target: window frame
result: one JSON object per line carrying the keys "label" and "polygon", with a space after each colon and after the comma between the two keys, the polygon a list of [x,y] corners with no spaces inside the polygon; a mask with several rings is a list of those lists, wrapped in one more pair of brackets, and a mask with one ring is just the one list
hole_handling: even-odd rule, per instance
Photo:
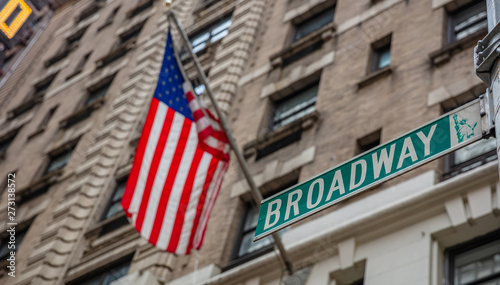
{"label": "window frame", "polygon": [[115,280],[110,282],[113,282],[128,275],[130,268],[132,264],[133,254],[129,254],[124,256],[102,267],[87,273],[74,279],[70,281],[65,282],[66,285],[75,285],[86,284],[82,282],[86,282],[93,281],[93,278],[101,278],[97,282],[101,285],[104,280],[102,278],[109,274],[116,271],[117,269],[121,269],[123,267],[128,267],[126,273]]}
{"label": "window frame", "polygon": [[[32,220],[25,222],[24,225],[18,226],[15,233],[16,238],[15,247],[14,249],[9,249],[7,245],[5,253],[4,252],[1,256],[0,254],[0,260],[6,260],[6,259],[9,255],[11,251],[13,251],[17,253],[25,238],[27,233],[28,232],[32,222]],[[9,234],[5,234],[0,240],[0,250],[2,250],[4,245],[4,242],[7,241],[6,244],[7,244],[10,237],[10,235]],[[19,236],[22,235],[21,239]]]}
{"label": "window frame", "polygon": [[[10,132],[6,135],[1,138],[0,139],[0,146],[2,146],[0,149],[5,149],[0,151],[0,159],[4,158],[7,154],[9,148],[11,147],[12,143],[15,139],[19,131],[19,129],[15,130]],[[4,146],[5,143],[5,148]]]}
{"label": "window frame", "polygon": [[[319,93],[320,81],[318,80],[313,83],[308,85],[289,95],[281,99],[272,102],[272,109],[268,125],[268,132],[274,132],[291,125],[312,113],[318,110],[317,109],[316,104]],[[286,102],[292,100],[308,93],[308,92],[316,88],[314,103],[305,105],[304,107],[288,115],[284,118],[278,120],[276,119],[277,113],[278,108]],[[282,122],[308,109],[314,105],[314,110],[283,125]],[[278,126],[277,120],[280,124]]]}
{"label": "window frame", "polygon": [[[455,282],[455,257],[460,254],[472,251],[480,247],[491,243],[500,242],[500,230],[497,230],[476,238],[454,246],[449,248],[445,249],[444,256],[444,277],[446,284],[453,285],[458,285]],[[500,278],[500,272],[498,272],[484,279],[477,280],[473,282],[466,285],[478,285],[493,278]]]}
{"label": "window frame", "polygon": [[[71,158],[76,147],[76,143],[61,150],[48,155],[49,159],[46,165],[42,174],[42,177],[54,173],[59,170],[63,170],[66,166]],[[67,158],[66,161],[61,166],[54,168],[53,169],[49,171],[51,165],[55,158],[63,156],[64,154]]]}
{"label": "window frame", "polygon": [[[323,10],[297,23],[293,24],[293,31],[292,36],[290,40],[290,44],[296,43],[302,40],[312,34],[316,31],[334,22],[335,19],[336,7],[335,3],[334,5],[327,7]],[[299,37],[298,38],[300,27],[302,25],[312,25],[316,21],[320,22],[320,24],[311,29],[307,32]],[[322,19],[326,22],[321,23]],[[303,29],[306,26],[302,26]]]}
{"label": "window frame", "polygon": [[[443,170],[442,179],[445,180],[459,175],[481,166],[494,160],[499,158],[490,159],[496,155],[496,149],[493,149],[478,155],[470,159],[457,164],[455,161],[456,152],[463,149],[458,149],[444,156],[443,161]],[[442,106],[442,114],[448,113],[454,110],[459,107],[464,105],[476,99],[476,97],[472,98],[474,99],[470,99],[459,101],[452,106],[446,107]],[[472,145],[485,140],[480,140],[470,145]],[[470,167],[473,165],[479,163],[476,167]],[[478,99],[481,96],[477,96]]]}
{"label": "window frame", "polygon": [[[189,42],[194,53],[198,55],[204,54],[208,47],[217,43],[226,37],[233,23],[232,18],[232,12],[223,16],[218,20],[210,23],[206,25],[189,36]],[[194,45],[194,40],[202,35],[206,34],[208,32],[208,37],[197,45]],[[218,28],[224,26],[225,22],[229,22],[228,27],[220,31],[215,35],[212,34],[214,30]],[[225,32],[223,31],[227,31],[227,34],[220,38],[214,41],[212,41],[214,37]],[[197,50],[195,48],[203,44],[205,45],[201,49]],[[181,57],[186,53],[181,51]]]}
{"label": "window frame", "polygon": [[[270,244],[251,252],[248,252],[242,255],[239,255],[239,252],[242,245],[243,239],[246,235],[256,230],[256,226],[249,229],[245,230],[245,225],[247,221],[248,217],[252,210],[255,206],[249,202],[244,202],[243,207],[245,208],[241,217],[240,218],[239,223],[230,256],[230,260],[227,265],[222,270],[225,271],[240,265],[267,253],[272,252],[275,244],[273,240]],[[264,198],[269,197],[277,193],[294,185],[298,184],[299,180],[299,176],[297,172],[297,176],[293,179],[291,179],[284,183],[282,183],[280,187],[276,188],[272,191],[264,192]],[[285,228],[277,232],[281,235],[288,228]],[[257,207],[256,212],[258,216],[259,210]],[[263,192],[263,189],[260,190]]]}
{"label": "window frame", "polygon": [[112,206],[113,205],[117,203],[121,203],[121,201],[122,197],[121,197],[116,201],[114,201],[114,197],[116,193],[120,190],[119,186],[123,183],[125,184],[123,189],[125,189],[127,183],[128,177],[129,176],[125,176],[125,177],[117,179],[112,193],[107,202],[103,212],[100,218],[100,222],[108,220],[119,215],[120,211],[108,217],[107,218],[108,213]]}
{"label": "window frame", "polygon": [[[474,32],[460,39],[457,39],[457,32],[455,32],[455,27],[457,24],[457,14],[464,13],[468,10],[472,10],[475,6],[479,6],[482,2],[486,7],[486,0],[482,0],[478,1],[473,1],[453,11],[447,13],[448,18],[447,39],[447,43],[450,44],[463,40],[483,30],[485,28],[480,28]],[[462,31],[474,26],[474,25],[468,25],[466,28],[462,29]],[[486,29],[487,27],[487,16],[485,20],[486,22]],[[477,24],[482,21],[481,20],[474,23]]]}

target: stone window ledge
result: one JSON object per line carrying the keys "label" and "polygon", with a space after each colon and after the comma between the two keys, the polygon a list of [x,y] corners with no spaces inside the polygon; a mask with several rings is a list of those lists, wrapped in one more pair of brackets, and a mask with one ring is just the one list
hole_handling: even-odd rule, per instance
{"label": "stone window ledge", "polygon": [[42,133],[46,130],[46,126],[43,126],[39,128],[33,132],[28,135],[27,140],[31,140],[33,138]]}
{"label": "stone window ledge", "polygon": [[[116,226],[120,227],[129,225],[131,228],[131,225],[128,221],[124,212],[121,212],[121,213],[107,219],[101,221],[89,228],[89,230],[85,233],[85,237],[88,239],[94,239],[102,235],[106,228]],[[123,223],[124,219],[128,223],[124,224]]]}
{"label": "stone window ledge", "polygon": [[153,0],[141,0],[137,5],[125,13],[127,18],[132,18],[135,16],[140,14],[148,9],[153,7]]}
{"label": "stone window ledge", "polygon": [[7,116],[9,120],[10,120],[28,111],[38,104],[42,102],[44,97],[45,93],[41,93],[39,94],[31,97],[31,98],[15,107],[9,111]]}
{"label": "stone window ledge", "polygon": [[[316,145],[303,150],[295,156],[287,160],[282,160],[276,159],[269,162],[262,166],[263,171],[253,175],[257,187],[264,187],[270,183],[284,179],[286,180],[291,177],[298,177],[298,171],[304,166],[314,161],[316,152]],[[250,189],[245,179],[237,181],[232,185],[230,196],[230,199],[239,198],[250,201],[250,194],[249,196]]]}
{"label": "stone window ledge", "polygon": [[254,140],[247,143],[243,148],[244,156],[248,159],[255,156],[258,150],[270,145],[283,138],[295,132],[310,129],[318,121],[319,117],[319,113],[317,110],[312,113],[301,118],[287,125],[283,126],[276,130],[265,134],[258,137]]}
{"label": "stone window ledge", "polygon": [[20,198],[23,196],[29,195],[43,188],[48,187],[58,181],[59,177],[63,174],[63,169],[58,169],[48,173],[37,179],[28,185],[18,190],[16,196]]}
{"label": "stone window ledge", "polygon": [[100,98],[88,105],[81,108],[72,114],[68,116],[59,122],[59,127],[64,129],[72,126],[85,119],[80,119],[98,109],[105,103],[105,98]]}
{"label": "stone window ledge", "polygon": [[453,55],[455,53],[474,46],[477,44],[478,40],[482,39],[487,33],[487,28],[479,30],[475,33],[468,36],[462,39],[446,45],[440,49],[436,51],[429,54],[429,58],[434,66],[438,66],[443,64],[449,61]]}
{"label": "stone window ledge", "polygon": [[221,8],[232,4],[230,3],[234,1],[222,0],[210,0],[206,1],[200,1],[200,3],[195,9],[192,14],[199,14],[199,16],[209,15],[214,13]]}
{"label": "stone window ledge", "polygon": [[390,66],[388,66],[384,68],[369,74],[361,79],[357,84],[359,89],[360,89],[380,79],[389,75],[393,72],[393,68]]}
{"label": "stone window ledge", "polygon": [[303,50],[308,47],[320,42],[325,42],[332,38],[336,30],[336,26],[334,23],[330,23],[300,40],[288,46],[281,51],[275,54],[270,57],[271,66],[274,68],[280,68],[283,64],[283,60],[289,58]]}
{"label": "stone window ledge", "polygon": [[98,69],[102,68],[107,65],[121,57],[125,55],[131,50],[135,48],[137,44],[136,40],[132,40],[132,41],[122,44],[113,49],[106,55],[96,60],[96,68]]}

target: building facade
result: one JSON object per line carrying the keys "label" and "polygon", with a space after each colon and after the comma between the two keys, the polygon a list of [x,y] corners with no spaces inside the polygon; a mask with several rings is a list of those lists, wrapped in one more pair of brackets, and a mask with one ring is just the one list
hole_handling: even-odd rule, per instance
{"label": "building facade", "polygon": [[[11,189],[15,189],[15,226],[16,232],[15,277],[11,277],[8,216],[3,214],[0,226],[0,284],[326,284],[416,284],[449,285],[500,284],[500,192],[494,139],[482,140],[342,202],[279,231],[296,273],[289,275],[269,237],[253,243],[258,211],[252,205],[250,191],[234,158],[231,164],[209,222],[203,247],[196,255],[178,256],[157,250],[140,237],[121,211],[120,200],[158,75],[169,25],[163,0],[53,1],[50,21],[0,89],[0,170],[2,190],[0,212],[8,213]],[[484,94],[486,87],[474,73],[473,48],[487,33],[485,0],[286,0],[185,0],[172,4],[186,31],[248,163],[253,176],[264,198],[286,189],[422,125]],[[180,57],[198,94],[204,98],[205,91],[190,59],[179,44]]]}

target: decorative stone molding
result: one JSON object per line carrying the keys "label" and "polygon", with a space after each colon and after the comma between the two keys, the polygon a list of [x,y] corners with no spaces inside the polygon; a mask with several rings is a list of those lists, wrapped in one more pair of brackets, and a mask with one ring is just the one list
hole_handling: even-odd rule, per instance
{"label": "decorative stone molding", "polygon": [[484,83],[471,71],[466,77],[460,80],[441,87],[435,89],[428,93],[427,100],[427,106],[430,107],[443,102],[447,100],[471,93],[470,96],[477,96],[482,93],[476,94],[479,90],[485,89]]}
{"label": "decorative stone molding", "polygon": [[[254,175],[253,177],[256,184],[259,187],[269,182],[280,178],[285,176],[290,173],[314,161],[316,149],[315,145],[303,151],[298,155],[286,161],[274,160],[268,163],[264,167],[264,171]],[[247,180],[241,180],[232,185],[230,198],[237,198],[248,193],[250,189],[246,181]]]}
{"label": "decorative stone molding", "polygon": [[277,82],[269,84],[263,87],[260,94],[260,98],[265,98],[275,94],[281,97],[287,95],[286,93],[290,93],[290,88],[292,84],[299,82],[307,82],[303,84],[306,85],[310,83],[307,79],[311,77],[316,77],[311,79],[313,81],[317,80],[320,76],[313,76],[322,70],[325,67],[333,63],[335,54],[332,50],[332,52],[327,53],[320,59],[308,65],[301,65],[294,68],[290,73],[290,75],[284,78]]}

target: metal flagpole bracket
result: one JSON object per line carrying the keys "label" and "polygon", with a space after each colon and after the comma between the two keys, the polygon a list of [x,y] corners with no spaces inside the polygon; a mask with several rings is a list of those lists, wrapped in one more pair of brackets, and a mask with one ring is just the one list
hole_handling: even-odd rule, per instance
{"label": "metal flagpole bracket", "polygon": [[497,24],[487,36],[483,39],[478,41],[478,43],[474,50],[474,59],[476,75],[483,81],[487,84],[491,86],[491,71],[496,61],[500,55],[500,24]]}

